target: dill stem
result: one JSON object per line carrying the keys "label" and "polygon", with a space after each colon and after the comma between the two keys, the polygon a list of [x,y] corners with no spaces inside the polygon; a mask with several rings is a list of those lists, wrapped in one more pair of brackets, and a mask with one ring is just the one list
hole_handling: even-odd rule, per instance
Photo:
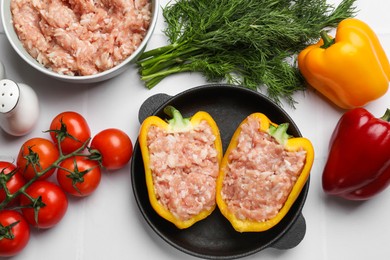
{"label": "dill stem", "polygon": [[145,85],[148,89],[152,89],[154,87],[163,80],[166,76],[162,76],[158,77],[155,77],[147,81],[145,81]]}
{"label": "dill stem", "polygon": [[[186,55],[189,56],[193,56],[197,54],[199,50],[197,47],[192,47],[183,50],[177,49],[171,49],[169,53],[164,52],[160,54],[145,60],[139,62],[139,66],[143,69],[146,69],[152,67],[156,64],[163,62],[171,61]],[[177,60],[180,61],[180,60],[181,59]]]}
{"label": "dill stem", "polygon": [[153,56],[156,56],[161,55],[165,53],[169,52],[173,49],[177,48],[178,43],[174,43],[161,47],[157,48],[147,51],[144,52],[140,55],[139,60],[143,60]]}
{"label": "dill stem", "polygon": [[145,76],[153,74],[157,72],[168,68],[176,64],[179,64],[184,62],[182,59],[178,58],[174,59],[166,60],[161,60],[155,63],[154,65],[147,68],[142,68],[140,71],[141,76]]}
{"label": "dill stem", "polygon": [[155,60],[157,60],[154,64],[149,62],[148,66],[142,67],[141,66],[140,73],[141,76],[145,76],[153,74],[159,71],[165,70],[176,65],[176,66],[184,64],[190,62],[190,58],[191,59],[198,57],[201,53],[202,54],[199,49],[195,51],[186,53],[185,52],[172,54],[171,55],[167,55],[164,57],[156,57]]}
{"label": "dill stem", "polygon": [[159,71],[155,73],[143,76],[141,76],[141,80],[145,81],[146,83],[146,87],[149,89],[153,88],[156,85],[162,80],[166,77],[170,75],[179,73],[192,71],[192,70],[191,66],[187,66],[187,64],[185,64],[181,65],[175,66],[165,70]]}
{"label": "dill stem", "polygon": [[164,70],[148,75],[145,75],[141,77],[142,80],[147,81],[153,78],[164,76],[164,77],[169,75],[181,72],[189,71],[190,69],[189,67],[184,65],[185,66],[177,66]]}

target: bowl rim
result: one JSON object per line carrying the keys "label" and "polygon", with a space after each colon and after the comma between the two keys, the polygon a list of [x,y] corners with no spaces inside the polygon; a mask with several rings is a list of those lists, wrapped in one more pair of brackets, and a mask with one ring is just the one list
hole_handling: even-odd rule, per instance
{"label": "bowl rim", "polygon": [[148,30],[141,43],[134,52],[119,64],[107,70],[92,75],[78,76],[74,76],[57,73],[45,67],[30,55],[23,46],[16,33],[12,24],[12,15],[10,9],[11,0],[1,0],[1,17],[5,34],[13,49],[17,52],[19,56],[31,66],[41,72],[47,75],[64,81],[81,83],[86,82],[86,83],[93,82],[89,80],[103,79],[101,80],[107,79],[114,75],[114,73],[119,71],[129,64],[132,60],[137,58],[144,50],[150,39],[151,38],[157,23],[159,10],[159,0],[150,0],[151,4],[151,21]]}

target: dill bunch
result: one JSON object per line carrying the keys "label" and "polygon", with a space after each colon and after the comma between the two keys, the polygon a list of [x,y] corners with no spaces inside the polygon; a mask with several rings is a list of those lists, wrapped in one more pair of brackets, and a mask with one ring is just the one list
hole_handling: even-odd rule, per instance
{"label": "dill bunch", "polygon": [[210,82],[224,81],[257,90],[265,88],[267,95],[278,103],[284,98],[291,104],[295,103],[292,96],[294,92],[305,89],[304,80],[297,67],[295,59],[297,54],[306,47],[319,39],[321,30],[335,28],[341,20],[354,16],[355,12],[354,0],[343,0],[337,7],[327,4],[326,0],[176,0],[163,8],[163,16],[167,25],[163,33],[169,38],[170,44],[165,46],[144,52],[138,60],[139,72],[147,88],[152,88],[169,75],[184,72],[199,72]]}

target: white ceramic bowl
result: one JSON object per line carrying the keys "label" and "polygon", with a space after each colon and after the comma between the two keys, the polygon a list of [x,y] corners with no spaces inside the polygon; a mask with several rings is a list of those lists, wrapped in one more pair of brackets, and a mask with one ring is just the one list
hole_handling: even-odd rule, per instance
{"label": "white ceramic bowl", "polygon": [[10,43],[14,49],[20,56],[23,59],[34,68],[47,75],[60,80],[72,83],[91,83],[103,81],[111,78],[121,73],[127,69],[129,65],[135,62],[139,56],[145,50],[146,46],[152,35],[157,22],[159,5],[158,0],[151,0],[152,6],[152,16],[150,26],[148,31],[140,45],[135,52],[118,65],[110,69],[93,75],[83,76],[72,76],[59,74],[45,67],[30,56],[21,43],[14,29],[12,22],[12,15],[10,9],[10,4],[11,0],[1,0],[1,17],[5,33]]}

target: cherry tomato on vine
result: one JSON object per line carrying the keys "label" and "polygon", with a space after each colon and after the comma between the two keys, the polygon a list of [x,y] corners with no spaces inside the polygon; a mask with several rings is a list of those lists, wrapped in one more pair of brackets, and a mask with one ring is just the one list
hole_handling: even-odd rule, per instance
{"label": "cherry tomato on vine", "polygon": [[[68,204],[68,200],[64,191],[60,187],[55,184],[51,182],[45,181],[35,181],[27,188],[25,192],[34,200],[34,202],[28,197],[24,195],[20,196],[20,204],[22,207],[22,213],[27,221],[27,222],[36,227],[45,229],[50,228],[56,225],[64,216],[67,210]],[[33,204],[37,207],[24,207]],[[37,216],[35,214],[35,210],[39,210]]]}
{"label": "cherry tomato on vine", "polygon": [[[59,152],[57,148],[54,143],[47,139],[36,137],[38,138],[32,138],[26,141],[22,146],[19,152],[17,159],[17,165],[24,178],[27,180],[30,180],[36,176],[36,172],[42,172],[52,165],[59,157]],[[45,179],[49,177],[53,174],[56,169],[53,167],[40,177],[41,180]]]}
{"label": "cherry tomato on vine", "polygon": [[[6,187],[10,193],[11,194],[12,194],[16,192],[25,185],[26,181],[25,180],[15,165],[9,162],[4,161],[0,161],[0,174],[4,174],[5,175],[0,175],[2,180],[0,181],[6,181]],[[6,193],[4,189],[0,188],[0,203],[2,203],[6,198]],[[19,197],[15,199],[8,203],[9,206],[13,205],[18,202]],[[12,174],[12,177],[6,175]]]}
{"label": "cherry tomato on vine", "polygon": [[57,172],[57,180],[61,188],[66,192],[75,196],[82,197],[87,196],[94,192],[100,184],[101,178],[101,170],[98,162],[87,158],[83,156],[77,156],[66,159],[62,162]]}
{"label": "cherry tomato on vine", "polygon": [[109,128],[102,131],[95,135],[92,140],[91,144],[91,148],[99,151],[101,155],[102,159],[102,164],[106,169],[110,170],[114,170],[119,169],[123,167],[128,163],[131,158],[133,152],[133,148],[132,143],[130,137],[126,133],[121,130],[113,128]]}
{"label": "cherry tomato on vine", "polygon": [[83,116],[76,112],[70,111],[66,111],[59,114],[53,119],[51,123],[49,132],[52,139],[57,144],[57,138],[60,138],[61,149],[64,154],[67,154],[73,152],[81,147],[85,144],[88,145],[88,141],[91,137],[91,133],[90,128],[86,120]]}
{"label": "cherry tomato on vine", "polygon": [[1,210],[0,213],[0,257],[8,257],[13,256],[21,252],[25,247],[28,243],[30,236],[30,229],[29,225],[24,218],[20,212],[13,210]]}

